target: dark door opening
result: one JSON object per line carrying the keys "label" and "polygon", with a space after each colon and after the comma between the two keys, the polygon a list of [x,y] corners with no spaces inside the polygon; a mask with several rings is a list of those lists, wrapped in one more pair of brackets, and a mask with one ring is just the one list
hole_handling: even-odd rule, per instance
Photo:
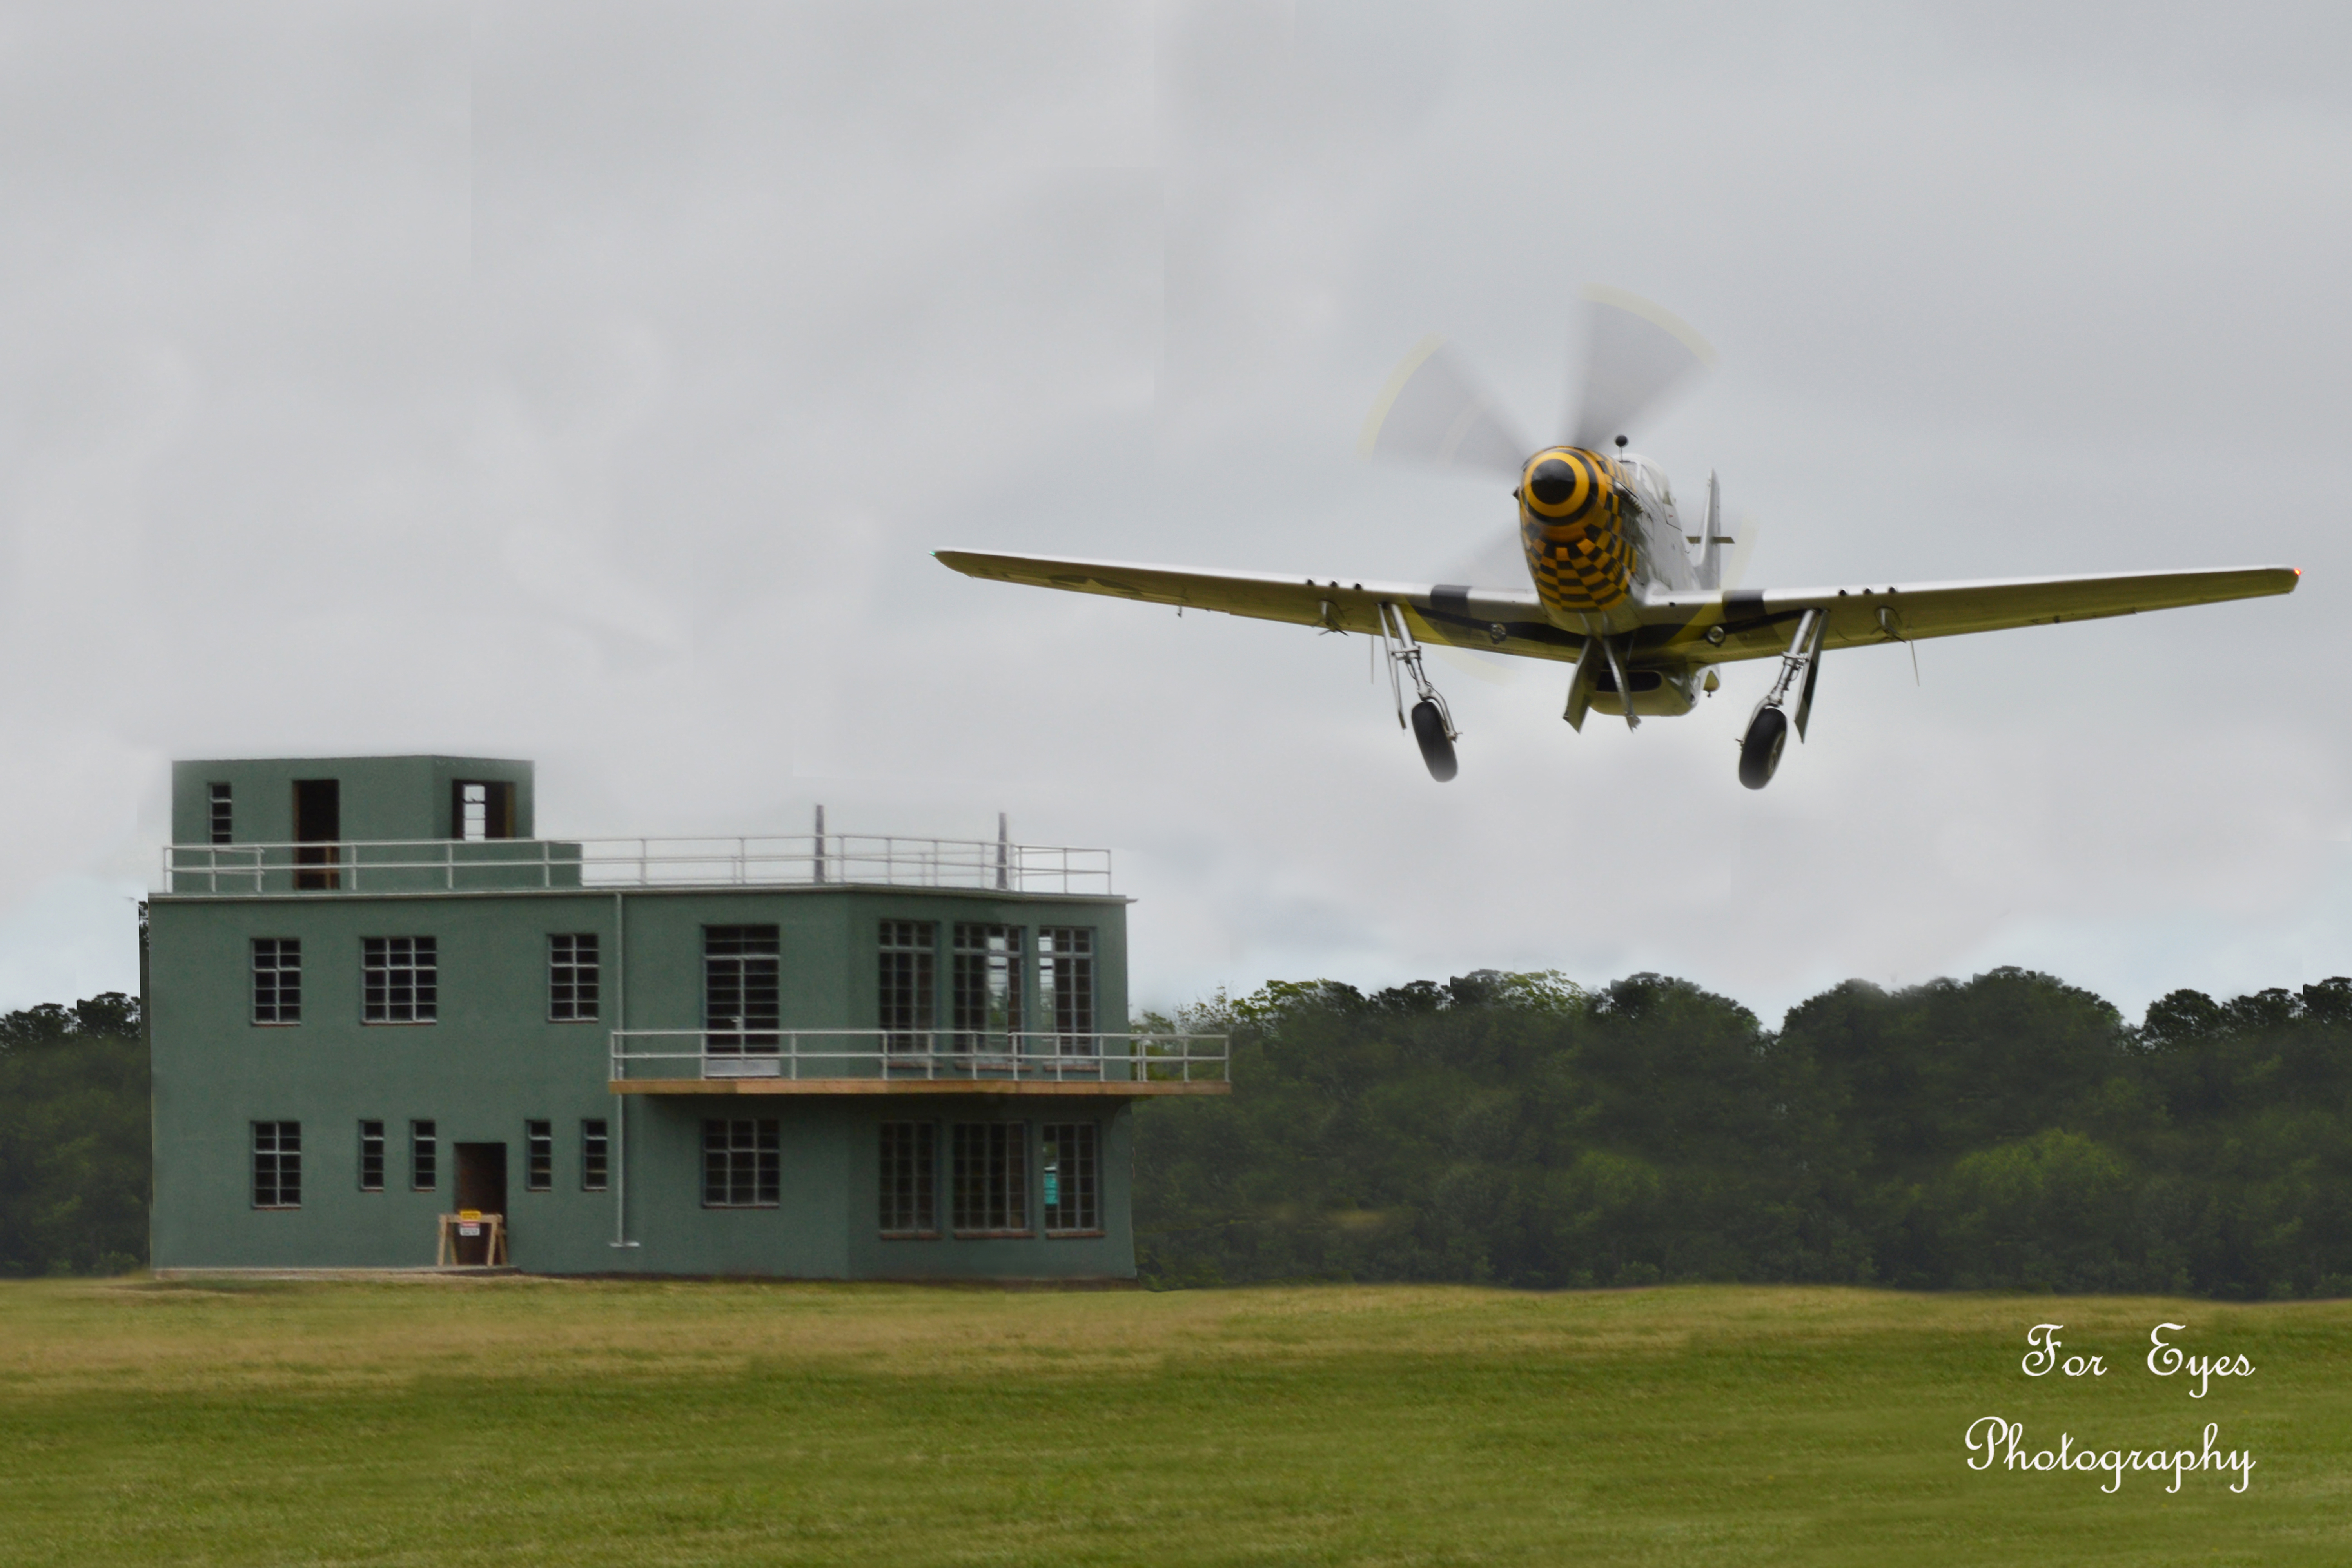
{"label": "dark door opening", "polygon": [[298,889],[331,889],[339,887],[339,871],[332,869],[311,869],[308,868],[332,868],[338,863],[340,834],[340,788],[338,779],[293,781],[294,836],[297,841],[295,884]]}
{"label": "dark door opening", "polygon": [[[454,1145],[457,1163],[456,1196],[457,1210],[504,1216],[507,1210],[507,1170],[506,1145],[502,1142],[458,1142]],[[488,1262],[488,1239],[487,1226],[480,1237],[457,1238],[457,1261],[477,1266]]]}

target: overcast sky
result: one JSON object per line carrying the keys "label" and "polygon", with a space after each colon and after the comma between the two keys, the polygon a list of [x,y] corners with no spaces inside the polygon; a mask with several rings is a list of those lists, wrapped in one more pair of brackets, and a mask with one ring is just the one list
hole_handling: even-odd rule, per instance
{"label": "overcast sky", "polygon": [[[2342,5],[13,5],[0,16],[0,806],[16,827],[0,869],[0,1007],[136,987],[131,903],[152,879],[172,757],[436,751],[536,758],[542,833],[802,832],[817,801],[836,829],[990,836],[1115,849],[1140,1004],[1321,975],[1370,987],[1488,967],[1684,974],[1777,1019],[1789,1004],[1850,975],[1898,984],[2021,963],[2139,1008],[2178,984],[2226,994],[2352,972],[2352,719],[2336,619],[2352,571],[2352,14]],[[2270,563],[2305,569],[2294,597],[1926,644],[1827,658],[1811,735],[1761,795],[1736,784],[1734,739],[1773,667],[1746,664],[1686,720],[1564,726],[1564,667],[1433,668],[1464,731],[1458,781],[1429,781],[1357,638],[962,579],[927,555],[957,545],[1339,576],[1444,576],[1512,516],[1498,486],[1363,464],[1355,438],[1390,370],[1429,331],[1451,336],[1533,432],[1557,424],[1577,289],[1598,280],[1659,300],[1713,340],[1717,373],[1637,441],[1693,493],[1712,466],[1754,531],[1750,586]]]}

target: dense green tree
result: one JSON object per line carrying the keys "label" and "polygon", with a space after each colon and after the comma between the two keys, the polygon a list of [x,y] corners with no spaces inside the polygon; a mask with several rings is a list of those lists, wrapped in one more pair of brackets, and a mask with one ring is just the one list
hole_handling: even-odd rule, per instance
{"label": "dense green tree", "polygon": [[151,1169],[148,1058],[136,1000],[110,992],[68,1008],[49,1004],[0,1016],[0,1275],[115,1273],[137,1267],[146,1257]]}

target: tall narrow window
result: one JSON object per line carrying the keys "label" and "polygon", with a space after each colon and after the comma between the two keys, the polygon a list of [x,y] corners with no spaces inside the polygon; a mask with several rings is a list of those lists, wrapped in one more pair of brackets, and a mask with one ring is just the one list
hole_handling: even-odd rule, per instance
{"label": "tall narrow window", "polygon": [[508,839],[515,837],[514,784],[509,782],[457,781],[453,786],[453,837],[464,840]]}
{"label": "tall narrow window", "polygon": [[1044,1227],[1048,1235],[1097,1234],[1100,1230],[1098,1129],[1094,1122],[1047,1125],[1041,1129],[1040,1159]]}
{"label": "tall narrow window", "polygon": [[299,940],[285,938],[255,938],[250,944],[253,1022],[257,1025],[288,1025],[299,1023],[301,1016],[301,959]]}
{"label": "tall narrow window", "polygon": [[928,1052],[935,1047],[930,1035],[934,1027],[936,924],[927,921],[885,921],[880,923],[878,1018],[887,1050],[894,1053]]}
{"label": "tall narrow window", "polygon": [[526,1120],[526,1191],[543,1192],[552,1190],[553,1141],[551,1121],[546,1120]]}
{"label": "tall narrow window", "polygon": [[210,842],[214,845],[227,845],[233,841],[233,803],[231,784],[216,781],[208,784]]}
{"label": "tall narrow window", "polygon": [[299,890],[326,890],[340,888],[340,786],[338,779],[293,781],[293,813],[297,842],[295,884]]}
{"label": "tall narrow window", "polygon": [[952,1224],[959,1236],[1024,1235],[1029,1233],[1024,1123],[956,1123],[952,1131]]}
{"label": "tall narrow window", "polygon": [[919,1122],[882,1122],[879,1131],[879,1228],[884,1237],[936,1237],[936,1136],[934,1123]]}
{"label": "tall narrow window", "polygon": [[1091,928],[1042,928],[1037,934],[1038,1008],[1041,1023],[1053,1032],[1053,1051],[1063,1056],[1091,1056],[1097,1053],[1094,932]]}
{"label": "tall narrow window", "polygon": [[776,1055],[780,1048],[780,949],[778,929],[775,925],[716,925],[705,927],[705,1023],[707,1053],[718,1057]]}
{"label": "tall narrow window", "polygon": [[952,976],[954,1047],[958,1050],[1008,1054],[1018,1048],[1014,1038],[1022,1029],[1021,986],[1021,929],[1013,926],[960,922],[955,925]]}
{"label": "tall narrow window", "polygon": [[410,1143],[411,1187],[415,1191],[427,1192],[435,1190],[437,1184],[437,1156],[438,1143],[436,1121],[419,1120],[410,1122]]}
{"label": "tall narrow window", "polygon": [[581,1186],[584,1192],[603,1192],[609,1189],[609,1136],[607,1121],[604,1119],[583,1119],[581,1123]]}
{"label": "tall narrow window", "polygon": [[437,941],[430,936],[362,938],[362,1019],[369,1023],[432,1023],[437,1017]]}
{"label": "tall narrow window", "polygon": [[599,1016],[601,975],[599,937],[593,932],[549,935],[549,1016],[551,1021],[593,1021]]}
{"label": "tall narrow window", "polygon": [[379,1120],[369,1120],[359,1122],[359,1189],[363,1192],[381,1192],[384,1189],[385,1169],[385,1141],[384,1123]]}
{"label": "tall narrow window", "polygon": [[252,1176],[253,1206],[259,1208],[295,1208],[301,1205],[301,1137],[299,1121],[273,1121],[252,1122],[253,1150]]}
{"label": "tall narrow window", "polygon": [[704,1173],[704,1205],[714,1207],[776,1206],[780,1200],[780,1121],[771,1119],[706,1120],[703,1123]]}

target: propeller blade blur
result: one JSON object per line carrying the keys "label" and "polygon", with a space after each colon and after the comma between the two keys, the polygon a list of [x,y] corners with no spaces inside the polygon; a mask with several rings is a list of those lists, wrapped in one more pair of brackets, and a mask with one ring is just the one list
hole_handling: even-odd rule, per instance
{"label": "propeller blade blur", "polygon": [[1602,451],[1716,360],[1715,351],[1694,329],[1658,305],[1621,290],[1595,285],[1585,291],[1586,328],[1582,372],[1573,390],[1567,445],[1587,450]]}
{"label": "propeller blade blur", "polygon": [[1478,386],[1456,353],[1434,335],[1423,341],[1397,369],[1368,418],[1360,446],[1366,455],[1403,458],[1447,468],[1517,479],[1521,464],[1532,449],[1503,419],[1493,400]]}

